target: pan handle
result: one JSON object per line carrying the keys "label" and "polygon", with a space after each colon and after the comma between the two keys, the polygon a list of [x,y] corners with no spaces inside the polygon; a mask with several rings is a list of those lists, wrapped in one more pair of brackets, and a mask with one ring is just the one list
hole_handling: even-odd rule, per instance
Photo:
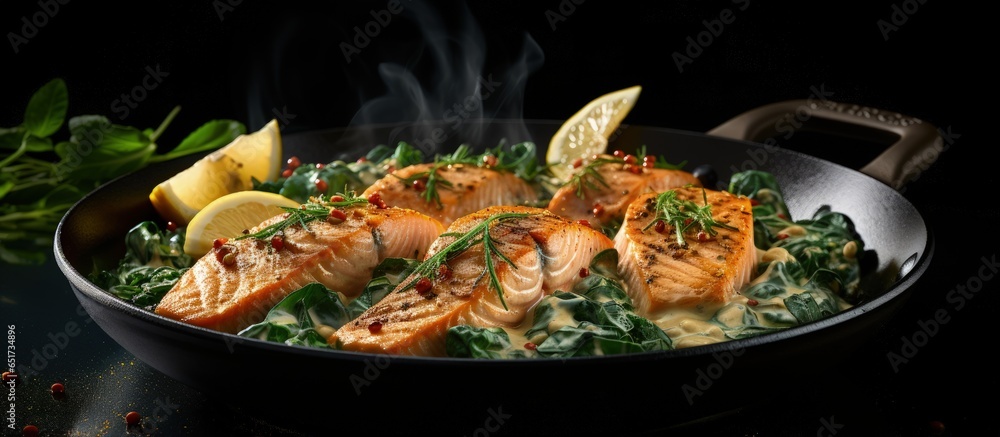
{"label": "pan handle", "polygon": [[893,112],[858,105],[838,103],[823,99],[818,101],[810,98],[773,103],[753,109],[736,116],[707,132],[711,135],[747,141],[758,141],[775,136],[782,132],[786,134],[797,129],[817,131],[840,136],[871,139],[876,134],[890,134],[895,140],[888,148],[866,165],[860,171],[898,190],[933,163],[943,149],[943,140],[936,127],[919,119]]}

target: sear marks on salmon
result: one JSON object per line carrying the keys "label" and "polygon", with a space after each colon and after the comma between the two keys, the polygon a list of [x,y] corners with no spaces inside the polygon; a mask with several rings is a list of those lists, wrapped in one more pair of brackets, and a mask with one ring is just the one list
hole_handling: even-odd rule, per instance
{"label": "sear marks on salmon", "polygon": [[496,289],[490,286],[490,278],[486,270],[483,244],[475,244],[458,253],[450,254],[446,263],[448,274],[434,279],[429,289],[405,286],[419,278],[413,275],[405,280],[392,292],[353,321],[342,327],[327,340],[344,350],[423,356],[446,356],[445,338],[448,328],[463,324],[481,327],[514,327],[520,324],[541,298],[557,290],[570,290],[581,278],[581,269],[587,267],[597,253],[613,247],[613,241],[599,231],[539,208],[520,206],[494,206],[457,219],[430,248],[427,258],[445,249],[463,234],[499,213],[525,213],[530,215],[492,222],[488,230],[498,252],[510,260],[510,264],[494,253],[492,257],[504,298],[502,303]]}
{"label": "sear marks on salmon", "polygon": [[458,218],[490,206],[501,205],[522,205],[539,200],[539,194],[533,185],[512,173],[473,165],[459,164],[441,167],[437,171],[438,177],[448,182],[439,182],[434,186],[440,203],[425,198],[426,187],[415,186],[406,181],[415,175],[432,171],[435,163],[421,163],[399,169],[375,182],[363,192],[365,198],[377,192],[387,205],[416,210],[438,220],[446,227]]}
{"label": "sear marks on salmon", "polygon": [[[642,194],[628,206],[623,224],[614,240],[619,254],[619,272],[625,282],[627,291],[639,313],[648,316],[669,308],[722,305],[738,294],[751,279],[756,269],[757,256],[754,244],[752,207],[748,198],[727,192],[704,189],[714,221],[737,228],[713,227],[717,235],[697,237],[698,225],[684,234],[685,247],[680,246],[671,225],[658,232],[654,223],[657,193]],[[690,200],[701,206],[705,205],[702,188],[686,187],[674,189],[679,200]]]}
{"label": "sear marks on salmon", "polygon": [[[214,251],[199,259],[177,282],[154,310],[157,314],[194,325],[229,333],[236,333],[250,325],[262,321],[269,310],[288,294],[310,283],[317,282],[350,298],[356,297],[364,288],[378,263],[389,257],[421,258],[444,229],[440,222],[415,211],[398,208],[380,209],[371,204],[346,208],[346,219],[340,222],[325,220],[308,223],[306,230],[299,223],[283,230],[283,246],[277,250],[269,243],[251,238],[228,241],[222,248],[235,255],[229,265]],[[252,229],[251,233],[287,218],[287,212],[269,219]]]}
{"label": "sear marks on salmon", "polygon": [[621,220],[629,204],[641,194],[652,192],[660,192],[688,185],[701,186],[700,180],[691,173],[681,170],[654,168],[644,168],[640,166],[612,162],[599,165],[594,169],[603,180],[604,184],[590,175],[583,176],[586,180],[582,187],[582,197],[578,195],[578,183],[569,183],[559,188],[554,194],[547,208],[555,214],[578,220],[584,219],[595,225],[608,225]]}

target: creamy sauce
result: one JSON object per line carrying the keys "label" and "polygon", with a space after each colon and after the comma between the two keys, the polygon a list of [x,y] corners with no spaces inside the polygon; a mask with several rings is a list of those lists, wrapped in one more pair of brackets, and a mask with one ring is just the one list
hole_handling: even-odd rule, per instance
{"label": "creamy sauce", "polygon": [[[741,293],[735,296],[727,303],[710,307],[702,305],[692,307],[670,308],[654,314],[641,314],[663,330],[670,338],[675,349],[699,346],[728,341],[725,329],[739,330],[743,325],[751,299]],[[777,266],[781,263],[797,261],[785,248],[776,247],[766,250],[757,250],[758,263],[767,263],[767,268],[744,287],[744,291],[751,287],[777,278],[781,278],[784,292],[766,299],[754,299],[753,311],[757,313],[757,327],[770,328],[786,328],[799,323],[785,305],[785,298],[809,291],[800,284],[789,283],[777,274]],[[548,333],[538,332],[529,337],[525,333],[534,326],[534,312],[531,312],[520,326],[513,328],[505,328],[513,348],[532,353],[523,347],[529,343],[537,345],[546,340]],[[548,305],[554,309],[552,317],[547,326],[549,333],[564,327],[576,327],[580,323],[558,298],[541,301],[540,305]],[[835,306],[841,311],[850,308],[850,304],[838,298]],[[826,298],[822,295],[814,293],[817,303],[824,304]],[[790,232],[799,232],[793,227],[789,227]],[[603,297],[597,301],[606,301],[610,299]],[[602,354],[598,347],[594,354]]]}
{"label": "creamy sauce", "polygon": [[[733,328],[741,327],[750,300],[746,295],[739,294],[723,305],[712,308],[699,307],[687,308],[671,308],[658,313],[645,315],[668,334],[676,349],[716,343],[729,340],[720,324]],[[784,302],[786,297],[808,291],[799,285],[784,282],[785,293],[768,299],[755,299],[754,310],[765,317],[758,317],[758,322],[761,326],[769,328],[782,328],[798,322],[789,314]],[[751,280],[744,289],[776,278],[776,267],[779,263],[796,261],[794,257],[784,248],[776,247],[766,250],[757,250],[758,263],[769,263],[765,271]],[[805,229],[800,226],[791,226],[782,231],[794,235],[804,235]],[[850,304],[838,299],[837,306],[840,311],[850,308]]]}

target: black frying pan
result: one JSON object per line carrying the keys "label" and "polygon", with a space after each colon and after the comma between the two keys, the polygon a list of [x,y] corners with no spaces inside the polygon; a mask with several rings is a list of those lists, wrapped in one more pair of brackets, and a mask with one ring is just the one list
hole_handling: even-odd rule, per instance
{"label": "black frying pan", "polygon": [[[146,196],[156,184],[192,164],[199,155],[162,163],[110,182],[84,198],[68,212],[58,228],[54,248],[57,261],[87,312],[111,337],[145,363],[206,394],[282,426],[331,435],[352,432],[371,434],[504,435],[611,434],[663,429],[767,400],[806,377],[812,384],[820,372],[831,369],[889,319],[915,287],[933,255],[933,239],[920,214],[897,190],[929,162],[919,159],[941,143],[933,126],[896,114],[828,102],[800,101],[776,103],[742,114],[706,134],[645,126],[622,126],[611,147],[630,150],[645,144],[649,153],[666,156],[672,162],[687,160],[689,167],[711,165],[722,183],[735,171],[757,167],[775,174],[794,218],[807,218],[824,204],[852,217],[868,248],[877,253],[877,266],[863,281],[871,294],[865,303],[826,319],[773,334],[681,350],[618,356],[536,360],[475,360],[388,356],[293,347],[244,338],[187,325],[129,306],[85,279],[95,266],[110,266],[124,253],[123,238],[130,227],[143,220],[159,220]],[[374,146],[403,140],[448,151],[461,142],[490,147],[501,142],[534,141],[543,150],[561,121],[492,120],[483,122],[406,124],[337,129],[284,135],[284,153],[310,163],[355,158]],[[859,171],[796,152],[753,141],[784,133],[790,127],[897,140],[884,153]]]}

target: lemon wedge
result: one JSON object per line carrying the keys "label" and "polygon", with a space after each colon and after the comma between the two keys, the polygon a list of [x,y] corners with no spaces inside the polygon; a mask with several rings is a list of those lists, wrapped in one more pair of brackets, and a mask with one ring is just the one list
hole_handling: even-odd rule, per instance
{"label": "lemon wedge", "polygon": [[569,180],[574,172],[574,161],[581,159],[586,162],[592,155],[606,153],[610,135],[618,128],[637,100],[641,91],[641,86],[634,86],[603,95],[591,101],[564,122],[551,139],[547,152],[546,159],[554,176],[565,182]]}
{"label": "lemon wedge", "polygon": [[212,250],[214,241],[219,238],[232,238],[242,235],[243,231],[253,228],[268,219],[285,212],[282,207],[298,207],[300,203],[276,193],[250,190],[227,194],[212,201],[192,218],[185,231],[184,252],[194,258],[199,258]]}
{"label": "lemon wedge", "polygon": [[231,142],[197,161],[193,165],[154,187],[148,197],[157,211],[164,219],[175,222],[178,226],[186,225],[203,208],[213,201],[227,194],[252,189],[252,177],[262,181],[276,180],[282,168],[282,143],[277,120],[272,120],[258,131],[238,136]]}

